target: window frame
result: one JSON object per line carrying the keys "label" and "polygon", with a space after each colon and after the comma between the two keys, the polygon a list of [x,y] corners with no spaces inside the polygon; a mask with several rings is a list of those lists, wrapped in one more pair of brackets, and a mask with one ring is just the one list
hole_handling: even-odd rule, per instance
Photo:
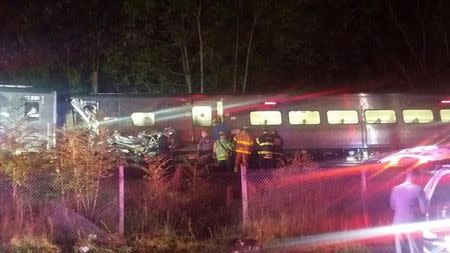
{"label": "window frame", "polygon": [[[321,112],[318,110],[289,110],[288,113],[289,125],[296,126],[309,126],[320,125],[322,122],[321,116]],[[318,113],[318,118],[319,122],[317,123],[292,123],[291,118],[291,113],[295,113],[297,112],[307,112]]]}
{"label": "window frame", "polygon": [[[432,109],[402,109],[402,120],[404,124],[430,124],[436,122],[436,117],[435,119],[434,113]],[[405,119],[405,111],[430,111],[432,116],[432,121],[428,122],[406,122]]]}
{"label": "window frame", "polygon": [[[156,125],[156,114],[152,112],[132,112],[130,116],[131,120],[132,120],[133,126],[140,127],[151,127]],[[145,114],[152,115],[151,119],[153,123],[154,124],[148,125],[136,125],[135,121],[133,119],[133,114]]]}
{"label": "window frame", "polygon": [[450,115],[450,109],[440,109],[439,112],[440,121],[443,123],[450,123],[450,116],[447,121],[444,121],[442,115],[442,111],[448,111]]}
{"label": "window frame", "polygon": [[[347,125],[358,125],[360,122],[360,115],[356,109],[330,109],[332,110],[327,110],[326,113],[327,123],[330,125],[342,125],[340,126]],[[357,120],[357,122],[355,123],[330,123],[329,117],[328,113],[334,111],[351,111],[356,112]]]}
{"label": "window frame", "polygon": [[[23,113],[25,121],[29,122],[33,122],[40,121],[41,117],[41,105],[39,101],[31,100],[30,101],[26,101],[24,104],[24,113]],[[33,108],[37,109],[36,110],[33,114],[27,115],[30,113]]]}
{"label": "window frame", "polygon": [[[398,122],[398,117],[397,112],[393,109],[365,109],[363,112],[364,118],[364,122],[365,124],[376,125],[384,125],[384,124],[388,125],[397,124]],[[394,112],[395,120],[394,122],[379,122],[381,123],[373,122],[368,122],[367,119],[366,112],[369,111],[390,111]]]}
{"label": "window frame", "polygon": [[[282,111],[274,110],[261,110],[257,111],[251,111],[249,114],[249,119],[250,125],[255,126],[279,126],[283,124],[283,116],[281,112]],[[260,112],[277,112],[279,115],[280,123],[274,124],[253,124],[252,121],[252,113],[257,113]]]}
{"label": "window frame", "polygon": [[[212,126],[213,112],[213,107],[209,105],[193,105],[191,109],[191,116],[192,122],[194,127],[208,127]],[[209,117],[210,119],[208,124],[196,124],[196,121],[194,119],[194,109],[197,107],[208,107],[209,109]]]}

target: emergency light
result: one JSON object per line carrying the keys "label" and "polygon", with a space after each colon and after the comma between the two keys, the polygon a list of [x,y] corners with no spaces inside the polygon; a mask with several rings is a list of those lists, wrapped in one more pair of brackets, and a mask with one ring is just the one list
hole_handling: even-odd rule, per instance
{"label": "emergency light", "polygon": [[278,103],[274,101],[267,101],[263,103],[266,105],[275,105]]}
{"label": "emergency light", "polygon": [[450,104],[450,99],[445,99],[447,100],[441,100],[441,103],[444,104]]}

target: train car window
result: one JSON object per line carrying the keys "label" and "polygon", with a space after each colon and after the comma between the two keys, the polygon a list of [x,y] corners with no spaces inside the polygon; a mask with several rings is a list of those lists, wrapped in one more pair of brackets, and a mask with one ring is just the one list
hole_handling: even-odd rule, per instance
{"label": "train car window", "polygon": [[39,102],[25,102],[24,109],[24,116],[27,121],[35,121],[39,120],[40,116],[39,109]]}
{"label": "train car window", "polygon": [[405,123],[430,123],[434,121],[433,113],[431,110],[425,109],[412,109],[408,110],[404,110],[402,111],[403,117]]}
{"label": "train car window", "polygon": [[281,125],[282,121],[281,112],[277,111],[252,111],[254,112],[250,112],[250,121],[251,125]]}
{"label": "train car window", "polygon": [[320,124],[320,115],[319,111],[290,111],[289,114],[289,121],[291,125],[309,125]]}
{"label": "train car window", "polygon": [[330,124],[356,124],[359,122],[357,110],[331,110],[327,112],[327,116],[329,125]]}
{"label": "train car window", "polygon": [[193,124],[196,126],[211,126],[212,118],[212,108],[209,106],[193,106],[192,110]]}
{"label": "train car window", "polygon": [[446,123],[450,123],[450,109],[443,109],[439,111],[441,112],[440,113],[441,121]]}
{"label": "train car window", "polygon": [[366,123],[371,124],[389,124],[396,123],[397,119],[396,118],[396,114],[394,110],[365,110],[364,115],[365,113],[365,119]]}
{"label": "train car window", "polygon": [[153,113],[140,112],[136,112],[131,114],[131,118],[135,126],[153,126],[155,123],[155,114]]}

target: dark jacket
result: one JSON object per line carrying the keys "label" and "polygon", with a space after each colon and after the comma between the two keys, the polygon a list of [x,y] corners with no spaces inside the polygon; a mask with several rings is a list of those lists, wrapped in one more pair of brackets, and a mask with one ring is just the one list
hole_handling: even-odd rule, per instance
{"label": "dark jacket", "polygon": [[274,133],[272,134],[273,138],[274,148],[274,152],[279,155],[282,154],[283,146],[283,139],[276,133]]}
{"label": "dark jacket", "polygon": [[256,139],[256,142],[258,146],[258,155],[259,155],[266,159],[271,159],[273,158],[274,146],[274,140],[273,136],[269,133],[268,132],[264,132],[264,134]]}
{"label": "dark jacket", "polygon": [[158,154],[166,154],[170,152],[170,143],[169,138],[165,135],[161,135],[158,139]]}
{"label": "dark jacket", "polygon": [[207,137],[203,137],[199,140],[198,147],[198,151],[201,152],[211,152],[213,151],[214,141],[210,136],[205,136]]}

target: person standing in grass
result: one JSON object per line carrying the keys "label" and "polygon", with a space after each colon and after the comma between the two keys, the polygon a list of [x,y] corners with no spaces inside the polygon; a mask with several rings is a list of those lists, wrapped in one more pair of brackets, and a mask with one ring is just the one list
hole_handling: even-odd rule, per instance
{"label": "person standing in grass", "polygon": [[[426,198],[423,189],[418,185],[418,181],[420,178],[420,173],[416,170],[410,170],[408,173],[404,182],[394,187],[392,190],[390,198],[390,205],[394,212],[393,225],[406,224],[423,221],[426,209]],[[395,253],[402,253],[406,252],[413,253],[423,252],[423,239],[421,233],[415,232],[414,233],[401,231],[395,231]]]}
{"label": "person standing in grass", "polygon": [[233,141],[234,142],[236,155],[234,168],[234,172],[239,172],[241,167],[241,166],[246,168],[247,170],[248,168],[248,161],[251,154],[251,151],[253,143],[252,137],[249,135],[247,126],[244,126],[241,131],[234,136]]}
{"label": "person standing in grass", "polygon": [[232,144],[228,139],[225,133],[226,132],[220,131],[219,135],[219,139],[215,141],[213,150],[215,154],[217,160],[219,164],[219,168],[223,171],[231,171],[231,160],[232,148]]}
{"label": "person standing in grass", "polygon": [[213,151],[214,140],[210,137],[206,131],[201,131],[201,137],[198,144],[198,155],[201,156],[208,156],[212,155]]}

